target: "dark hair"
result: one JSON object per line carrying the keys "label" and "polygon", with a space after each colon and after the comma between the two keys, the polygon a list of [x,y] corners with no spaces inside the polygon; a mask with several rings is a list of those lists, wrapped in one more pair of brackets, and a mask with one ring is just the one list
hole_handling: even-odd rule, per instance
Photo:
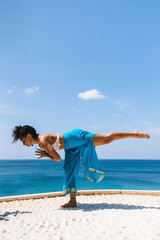
{"label": "dark hair", "polygon": [[13,142],[17,142],[17,140],[19,140],[21,138],[25,137],[29,134],[31,134],[33,138],[33,139],[37,140],[39,134],[37,134],[36,130],[32,127],[28,125],[23,125],[25,126],[18,125],[20,126],[15,126],[15,128],[14,128],[12,133],[13,141]]}

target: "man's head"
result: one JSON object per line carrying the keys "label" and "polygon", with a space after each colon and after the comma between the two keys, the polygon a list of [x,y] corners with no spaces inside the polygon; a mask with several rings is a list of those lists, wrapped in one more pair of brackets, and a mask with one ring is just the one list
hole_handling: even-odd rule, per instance
{"label": "man's head", "polygon": [[16,141],[20,140],[24,143],[22,144],[25,145],[29,147],[33,144],[34,141],[38,139],[38,135],[40,134],[37,134],[36,130],[32,127],[28,125],[23,125],[25,126],[18,125],[20,126],[16,126],[13,130],[12,136],[13,138],[13,142],[18,142]]}

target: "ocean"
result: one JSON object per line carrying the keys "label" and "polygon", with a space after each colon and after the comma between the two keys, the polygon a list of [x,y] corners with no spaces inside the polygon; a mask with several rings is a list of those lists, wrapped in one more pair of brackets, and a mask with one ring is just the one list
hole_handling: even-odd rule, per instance
{"label": "ocean", "polygon": [[[64,161],[56,162],[49,160],[0,160],[0,197],[9,196],[28,194],[46,193],[49,192],[62,191],[64,168],[63,170]],[[99,160],[101,168],[105,173],[105,177],[101,182],[97,183],[93,183],[88,180],[84,177],[84,168],[82,164],[81,165],[77,182],[77,190],[110,189],[118,189],[141,190],[160,190],[160,160],[116,160],[102,159],[104,160]]]}

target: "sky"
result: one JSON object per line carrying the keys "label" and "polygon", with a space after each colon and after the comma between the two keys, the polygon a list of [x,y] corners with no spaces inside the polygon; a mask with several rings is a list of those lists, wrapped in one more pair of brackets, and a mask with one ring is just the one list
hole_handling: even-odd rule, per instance
{"label": "sky", "polygon": [[[71,0],[27,0],[0,0],[0,150],[0,159],[36,159],[34,154],[35,148],[23,146],[20,141],[15,144],[12,143],[12,129],[18,125],[30,125],[36,128],[38,133],[58,133],[62,134],[75,128],[83,129],[94,133],[105,134],[112,132],[131,132],[135,130],[150,133],[151,140],[141,139],[127,139],[118,141],[96,148],[98,155],[100,159],[160,159],[160,67],[160,30],[159,26],[160,18],[160,1],[138,0],[131,1],[125,0],[102,0],[98,1],[92,0],[79,1]],[[64,153],[62,149],[59,154],[64,158]]]}

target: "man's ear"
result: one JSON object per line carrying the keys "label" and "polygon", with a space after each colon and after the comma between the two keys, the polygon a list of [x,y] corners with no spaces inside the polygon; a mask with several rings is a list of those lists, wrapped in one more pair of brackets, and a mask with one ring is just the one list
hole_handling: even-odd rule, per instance
{"label": "man's ear", "polygon": [[30,133],[28,135],[27,133],[27,138],[28,138],[32,137]]}

